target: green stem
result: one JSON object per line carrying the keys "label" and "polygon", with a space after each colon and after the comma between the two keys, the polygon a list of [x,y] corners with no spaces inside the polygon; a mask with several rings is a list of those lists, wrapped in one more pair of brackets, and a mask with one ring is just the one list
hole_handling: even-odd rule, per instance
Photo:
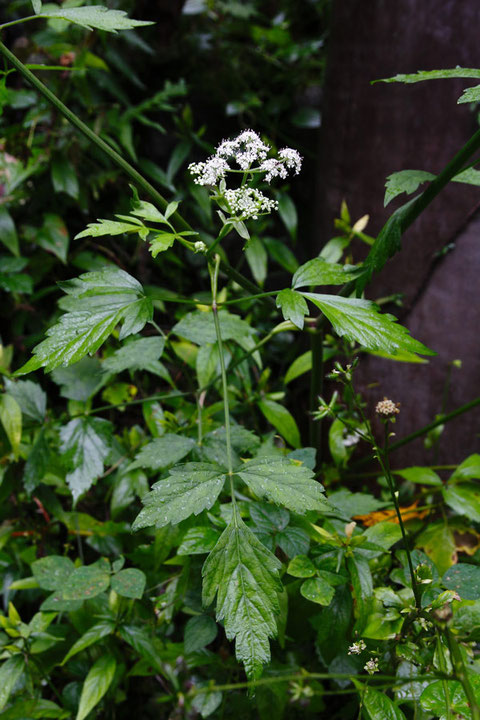
{"label": "green stem", "polygon": [[321,465],[321,420],[315,420],[313,414],[317,408],[318,402],[318,397],[322,395],[323,389],[323,330],[317,329],[312,332],[310,337],[312,357],[312,368],[310,380],[310,408],[309,425],[310,443],[317,451],[317,466]]}
{"label": "green stem", "polygon": [[17,20],[11,21],[7,23],[0,25],[0,32],[6,28],[13,26],[26,22],[37,19],[39,17],[36,15],[31,16],[23,17]]}
{"label": "green stem", "polygon": [[472,720],[480,720],[480,708],[477,702],[476,696],[469,679],[468,675],[461,652],[456,640],[447,627],[445,632],[450,650],[453,668],[456,679],[460,682],[467,698],[471,713]]}
{"label": "green stem", "polygon": [[[446,674],[447,672],[446,662],[444,654],[444,649],[442,645],[440,632],[437,627],[436,631],[437,647],[437,654],[438,654],[440,670]],[[451,714],[450,699],[448,685],[448,681],[443,678],[442,683],[446,701],[446,720],[451,720]]]}

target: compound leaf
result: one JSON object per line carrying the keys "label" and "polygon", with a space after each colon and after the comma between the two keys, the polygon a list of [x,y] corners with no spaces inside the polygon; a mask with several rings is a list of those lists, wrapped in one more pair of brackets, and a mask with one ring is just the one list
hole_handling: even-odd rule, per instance
{"label": "compound leaf", "polygon": [[290,289],[284,289],[277,295],[276,302],[276,306],[281,308],[284,319],[289,320],[300,329],[303,329],[304,323],[304,316],[308,314],[308,307],[306,302],[302,295]]}
{"label": "compound leaf", "polygon": [[142,500],[145,506],[138,516],[133,524],[133,530],[154,525],[159,528],[169,524],[176,524],[193,514],[197,515],[205,509],[210,509],[215,502],[222,489],[225,479],[225,472],[218,466],[207,463],[197,463],[191,462],[172,468],[168,477],[159,481],[153,485],[151,491]]}
{"label": "compound leaf", "polygon": [[388,205],[394,198],[403,193],[410,194],[414,193],[422,183],[433,180],[436,176],[431,173],[419,170],[403,170],[392,174],[387,177],[386,186],[386,190],[384,200],[384,207]]}
{"label": "compound leaf", "polygon": [[98,29],[114,33],[118,30],[128,30],[135,27],[154,24],[152,22],[146,21],[140,21],[129,18],[124,11],[116,10],[111,10],[103,6],[97,5],[88,7],[66,8],[58,7],[58,9],[48,10],[38,13],[38,17],[45,18],[54,18],[68,21],[81,26],[89,30]]}
{"label": "compound leaf", "polygon": [[236,641],[236,658],[244,664],[248,678],[257,678],[261,675],[263,665],[269,662],[270,658],[269,638],[277,635],[277,626],[276,619],[280,611],[277,593],[282,590],[278,575],[281,565],[280,561],[262,544],[240,518],[235,511],[230,522],[203,566],[203,601],[206,606],[210,605],[217,595],[216,613],[218,621],[223,621],[227,638]]}
{"label": "compound leaf", "polygon": [[194,440],[178,435],[168,433],[163,436],[154,440],[142,448],[138,454],[135,460],[129,468],[130,469],[141,467],[156,470],[162,469],[179,462],[190,452],[195,445]]}
{"label": "compound leaf", "polygon": [[322,285],[339,285],[344,284],[359,274],[357,268],[345,268],[344,266],[328,262],[321,257],[317,257],[312,259],[297,269],[292,279],[292,288],[296,289],[300,287]]}
{"label": "compound leaf", "polygon": [[163,373],[164,369],[159,360],[163,352],[165,344],[165,340],[161,337],[148,337],[132,341],[120,348],[103,362],[103,368],[108,371],[114,373],[119,373],[125,370],[146,370],[158,375]]}

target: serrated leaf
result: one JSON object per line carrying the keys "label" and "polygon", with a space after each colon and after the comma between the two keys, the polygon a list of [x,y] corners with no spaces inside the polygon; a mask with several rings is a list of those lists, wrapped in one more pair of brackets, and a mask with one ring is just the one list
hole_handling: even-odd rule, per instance
{"label": "serrated leaf", "polygon": [[209,553],[212,550],[219,538],[219,533],[215,528],[199,526],[201,527],[197,527],[191,528],[186,532],[180,545],[178,548],[178,555],[182,556],[186,555],[203,554]]}
{"label": "serrated leaf", "polygon": [[134,203],[134,208],[132,211],[132,215],[138,216],[145,220],[151,222],[155,222],[159,223],[166,224],[166,218],[152,203],[145,201],[138,201]]}
{"label": "serrated leaf", "polygon": [[385,351],[391,354],[395,354],[397,350],[407,350],[411,352],[426,355],[434,355],[435,353],[410,335],[408,329],[398,323],[395,317],[389,314],[380,313],[378,307],[372,302],[367,300],[337,296],[308,293],[302,293],[305,297],[315,304],[325,315],[331,323],[338,335],[357,342],[368,349]]}
{"label": "serrated leaf", "polygon": [[280,611],[277,593],[282,589],[278,576],[281,565],[280,561],[270,552],[263,545],[247,527],[235,512],[230,523],[222,534],[217,544],[207,559],[203,567],[203,601],[205,606],[211,605],[217,595],[216,611],[218,621],[223,621],[227,638],[236,641],[236,655],[238,660],[244,663],[247,676],[254,679],[261,675],[263,665],[269,662],[270,658],[269,638],[277,636],[276,619]]}
{"label": "serrated leaf", "polygon": [[290,320],[297,327],[302,330],[304,326],[304,316],[309,314],[307,303],[301,294],[289,289],[284,289],[277,295],[276,302],[276,306],[282,310],[282,313],[285,320]]}
{"label": "serrated leaf", "polygon": [[49,337],[34,348],[32,357],[15,375],[21,375],[43,367],[48,371],[60,366],[68,366],[83,358],[87,353],[92,354],[98,349],[119,323],[123,321],[120,339],[139,332],[152,317],[153,309],[151,300],[145,296],[142,286],[127,273],[117,268],[108,268],[103,270],[83,274],[79,278],[59,284],[67,295],[60,302],[60,307],[67,312],[60,317],[59,321],[46,332]]}
{"label": "serrated leaf", "polygon": [[163,469],[180,461],[194,448],[195,442],[190,438],[178,435],[168,433],[154,440],[140,450],[134,461],[128,468],[131,469],[140,467],[155,470]]}
{"label": "serrated leaf", "polygon": [[64,586],[74,569],[74,564],[68,557],[51,555],[40,559],[33,562],[31,566],[34,577],[40,587],[49,590],[56,590]]}
{"label": "serrated leaf", "polygon": [[152,486],[152,490],[142,500],[145,506],[132,525],[133,530],[154,525],[159,528],[169,524],[176,524],[193,514],[197,515],[205,509],[210,509],[216,500],[222,489],[226,477],[224,471],[217,466],[206,463],[195,463],[191,462],[172,468],[168,477],[159,481]]}
{"label": "serrated leaf", "polygon": [[95,706],[99,703],[108,690],[114,678],[116,667],[116,661],[114,657],[108,654],[104,654],[96,661],[89,671],[82,689],[76,720],[84,720]]}
{"label": "serrated leaf", "polygon": [[96,6],[69,8],[61,8],[48,10],[39,13],[37,17],[46,18],[52,18],[64,20],[77,24],[89,30],[96,29],[114,33],[118,30],[128,30],[140,26],[150,25],[154,23],[147,21],[140,21],[129,18],[124,11],[116,10],[111,10],[103,6],[98,5]]}
{"label": "serrated leaf", "polygon": [[25,660],[22,653],[5,660],[0,667],[0,710],[3,710],[17,682],[24,671],[25,667]]}
{"label": "serrated leaf", "polygon": [[85,492],[86,492],[104,471],[104,462],[109,454],[112,440],[112,424],[104,419],[87,416],[73,419],[61,429],[60,435],[61,441],[60,451],[64,454],[62,460],[69,470],[66,479],[75,501]]}
{"label": "serrated leaf", "polygon": [[392,77],[378,80],[374,82],[383,82],[387,83],[400,82],[408,84],[435,79],[464,78],[480,78],[480,69],[474,68],[476,69],[456,67],[457,68],[424,71],[420,70],[415,73],[409,74],[398,74]]}
{"label": "serrated leaf", "polygon": [[313,472],[304,465],[299,465],[280,457],[274,458],[255,459],[247,462],[236,472],[257,496],[266,498],[271,501],[288,509],[301,514],[309,510],[321,511],[327,509],[328,505],[323,495],[323,487],[315,481]]}
{"label": "serrated leaf", "polygon": [[172,247],[176,238],[175,233],[160,233],[162,234],[155,235],[150,242],[150,251],[153,258],[156,258],[159,253],[163,252]]}
{"label": "serrated leaf", "polygon": [[8,393],[4,393],[0,398],[0,420],[12,448],[15,458],[17,458],[21,441],[22,429],[22,416],[21,409],[16,399]]}
{"label": "serrated leaf", "polygon": [[146,370],[155,374],[162,376],[165,369],[159,361],[165,346],[165,340],[161,337],[148,337],[132,341],[117,350],[103,362],[103,368],[108,371],[114,373],[119,373],[126,370],[134,371],[137,370]]}
{"label": "serrated leaf", "polygon": [[472,454],[459,465],[452,474],[450,481],[454,480],[456,481],[474,479],[480,479],[480,454]]}
{"label": "serrated leaf", "polygon": [[74,643],[61,663],[63,665],[72,657],[111,634],[115,631],[115,624],[110,621],[103,621],[93,626],[83,634],[81,638]]}
{"label": "serrated leaf", "polygon": [[340,285],[348,282],[359,274],[359,270],[355,268],[331,263],[320,257],[316,257],[299,267],[292,278],[292,288],[296,289],[300,287],[323,285]]}
{"label": "serrated leaf", "polygon": [[422,183],[432,181],[436,176],[429,172],[418,170],[403,170],[392,174],[387,177],[386,186],[386,190],[384,200],[384,207],[386,207],[394,198],[403,193],[410,194],[414,193]]}
{"label": "serrated leaf", "polygon": [[47,396],[39,384],[28,380],[15,382],[5,379],[5,387],[9,395],[15,399],[20,407],[22,414],[37,422],[42,423],[45,417]]}
{"label": "serrated leaf", "polygon": [[[217,341],[213,316],[213,312],[206,312],[196,311],[186,315],[172,328],[172,332],[198,345],[203,345],[207,343],[212,344]],[[218,314],[220,325],[222,338],[224,341],[231,340],[235,340],[243,347],[242,341],[252,338],[255,334],[255,330],[237,315],[221,310]]]}
{"label": "serrated leaf", "polygon": [[105,382],[106,377],[102,370],[102,365],[96,357],[90,357],[86,356],[76,363],[68,367],[57,367],[52,372],[52,378],[55,383],[60,386],[60,395],[65,398],[82,402],[86,402],[98,392]]}
{"label": "serrated leaf", "polygon": [[87,566],[82,566],[74,569],[66,581],[63,587],[63,598],[66,600],[86,600],[95,597],[108,589],[110,582],[110,574],[98,564]]}
{"label": "serrated leaf", "polygon": [[478,85],[465,89],[460,97],[457,101],[457,104],[468,103],[476,103],[480,102],[480,85]]}
{"label": "serrated leaf", "polygon": [[186,624],[184,634],[184,648],[187,655],[202,649],[211,643],[216,638],[218,631],[217,625],[213,619],[206,615],[200,615],[190,619]]}
{"label": "serrated leaf", "polygon": [[132,218],[131,221],[116,221],[105,219],[98,219],[96,223],[92,223],[88,224],[86,229],[75,236],[75,239],[79,239],[85,237],[98,237],[108,235],[113,236],[126,233],[138,233],[145,230],[144,226],[135,222],[135,218]]}
{"label": "serrated leaf", "polygon": [[134,568],[129,568],[120,571],[111,577],[111,588],[120,596],[135,599],[141,599],[146,586],[146,576],[141,570]]}
{"label": "serrated leaf", "polygon": [[310,539],[308,533],[300,527],[290,526],[276,535],[276,543],[289,558],[293,558],[298,555],[308,553],[310,545]]}
{"label": "serrated leaf", "polygon": [[298,448],[301,442],[299,429],[295,420],[291,413],[282,405],[272,400],[266,398],[258,402],[258,407],[267,420],[274,426],[282,437],[294,448]]}

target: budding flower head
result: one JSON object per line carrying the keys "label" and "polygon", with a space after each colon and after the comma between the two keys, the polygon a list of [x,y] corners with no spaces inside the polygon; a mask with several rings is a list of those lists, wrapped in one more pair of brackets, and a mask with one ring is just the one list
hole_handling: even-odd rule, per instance
{"label": "budding flower head", "polygon": [[400,403],[395,403],[391,400],[385,397],[384,396],[383,400],[378,402],[375,408],[375,412],[382,418],[390,418],[395,416],[399,414],[400,410]]}
{"label": "budding flower head", "polygon": [[379,670],[378,658],[375,658],[368,660],[365,665],[364,668],[370,675],[372,675]]}
{"label": "budding flower head", "polygon": [[354,643],[350,646],[349,645],[348,654],[351,655],[358,655],[362,653],[366,648],[366,643],[362,640],[359,641]]}
{"label": "budding flower head", "polygon": [[194,244],[194,252],[197,253],[205,253],[208,249],[206,244],[202,241],[196,241]]}

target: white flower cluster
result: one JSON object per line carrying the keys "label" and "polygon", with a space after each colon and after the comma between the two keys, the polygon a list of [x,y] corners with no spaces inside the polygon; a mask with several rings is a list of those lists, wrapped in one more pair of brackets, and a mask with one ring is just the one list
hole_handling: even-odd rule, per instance
{"label": "white flower cluster", "polygon": [[224,197],[228,204],[230,212],[240,220],[253,219],[258,219],[258,215],[265,214],[278,209],[278,202],[267,197],[260,190],[243,186],[237,189],[225,190]]}
{"label": "white flower cluster", "polygon": [[369,660],[368,660],[364,666],[364,669],[371,675],[379,671],[379,663],[378,658],[373,658]]}
{"label": "white flower cluster", "polygon": [[356,642],[349,646],[348,653],[350,655],[354,655],[354,654],[358,655],[360,654],[366,649],[366,645],[364,641],[360,640],[359,642]]}
{"label": "white flower cluster", "polygon": [[298,152],[290,147],[279,150],[277,158],[268,158],[268,154],[271,148],[252,130],[245,130],[232,140],[223,140],[216,149],[215,154],[205,162],[193,163],[189,166],[190,173],[195,176],[195,183],[202,185],[216,185],[218,181],[225,177],[226,172],[233,170],[227,162],[232,160],[244,171],[253,170],[265,173],[265,181],[270,182],[274,177],[287,178],[288,171],[292,171],[297,175],[300,171],[302,163],[302,158]]}

